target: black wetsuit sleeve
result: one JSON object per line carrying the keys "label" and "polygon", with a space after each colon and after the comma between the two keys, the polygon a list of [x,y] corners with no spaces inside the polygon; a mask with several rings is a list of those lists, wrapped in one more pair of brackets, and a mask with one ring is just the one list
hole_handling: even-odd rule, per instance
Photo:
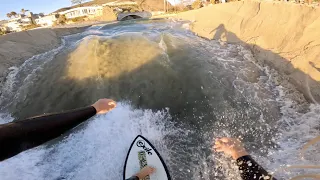
{"label": "black wetsuit sleeve", "polygon": [[136,176],[133,176],[128,179],[125,180],[138,180],[140,179]]}
{"label": "black wetsuit sleeve", "polygon": [[93,106],[88,107],[56,114],[52,114],[29,118],[24,120],[15,121],[7,124],[0,125],[0,161],[11,157],[18,154],[23,151],[35,147],[53,139],[57,137],[80,124],[96,114],[96,110]]}
{"label": "black wetsuit sleeve", "polygon": [[[237,164],[239,168],[241,176],[243,180],[271,180],[271,178],[272,176],[262,167],[250,156],[244,156],[237,159]],[[277,180],[274,178],[272,178],[272,180]]]}

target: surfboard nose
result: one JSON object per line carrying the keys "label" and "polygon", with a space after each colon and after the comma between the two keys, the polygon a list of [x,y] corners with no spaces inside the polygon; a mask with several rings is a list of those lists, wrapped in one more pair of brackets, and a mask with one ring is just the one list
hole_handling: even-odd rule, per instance
{"label": "surfboard nose", "polygon": [[164,161],[157,150],[156,149],[146,138],[141,135],[138,135],[134,140],[131,145],[128,152],[125,162],[123,176],[124,180],[129,178],[136,174],[137,173],[142,169],[147,166],[150,166],[156,169],[155,173],[154,173],[147,177],[146,178],[150,180],[171,180],[171,178],[167,167]]}

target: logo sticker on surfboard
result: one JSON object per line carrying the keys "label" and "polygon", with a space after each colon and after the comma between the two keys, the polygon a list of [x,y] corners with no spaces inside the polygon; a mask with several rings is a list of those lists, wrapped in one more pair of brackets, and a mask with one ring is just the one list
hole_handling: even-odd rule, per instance
{"label": "logo sticker on surfboard", "polygon": [[[147,162],[146,155],[145,151],[140,151],[138,152],[138,156],[140,167],[140,169],[142,169],[148,165]],[[143,179],[145,180],[150,180],[150,176],[148,176]]]}
{"label": "logo sticker on surfboard", "polygon": [[155,168],[156,172],[145,178],[144,180],[171,180],[171,178],[169,174],[169,172],[162,158],[153,145],[145,138],[139,135],[135,139],[132,143],[128,152],[125,163],[123,177],[125,179],[127,179],[131,177],[140,171],[143,167],[147,166],[151,166]]}

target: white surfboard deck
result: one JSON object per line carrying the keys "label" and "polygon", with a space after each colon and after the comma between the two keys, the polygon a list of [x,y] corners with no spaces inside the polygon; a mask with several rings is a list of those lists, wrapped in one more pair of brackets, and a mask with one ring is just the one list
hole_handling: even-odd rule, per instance
{"label": "white surfboard deck", "polygon": [[131,145],[128,153],[127,156],[124,167],[124,179],[127,179],[131,177],[137,173],[145,166],[151,166],[155,168],[156,168],[156,172],[151,175],[150,175],[149,179],[145,177],[145,180],[171,180],[171,178],[169,174],[169,172],[163,160],[160,155],[151,143],[145,138],[139,135],[136,138]]}

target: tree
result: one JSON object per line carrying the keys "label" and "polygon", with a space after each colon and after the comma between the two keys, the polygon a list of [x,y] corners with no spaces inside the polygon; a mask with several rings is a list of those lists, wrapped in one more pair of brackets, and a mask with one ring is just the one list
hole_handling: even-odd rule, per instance
{"label": "tree", "polygon": [[12,15],[11,13],[7,13],[6,15],[9,19],[10,17],[11,19]]}
{"label": "tree", "polygon": [[10,14],[15,17],[17,17],[17,13],[13,11],[10,13]]}
{"label": "tree", "polygon": [[83,0],[71,0],[72,5],[73,4],[77,4],[81,6],[81,4],[85,1]]}
{"label": "tree", "polygon": [[20,12],[21,12],[21,14],[25,15],[26,12],[30,10],[25,10],[23,7]]}

